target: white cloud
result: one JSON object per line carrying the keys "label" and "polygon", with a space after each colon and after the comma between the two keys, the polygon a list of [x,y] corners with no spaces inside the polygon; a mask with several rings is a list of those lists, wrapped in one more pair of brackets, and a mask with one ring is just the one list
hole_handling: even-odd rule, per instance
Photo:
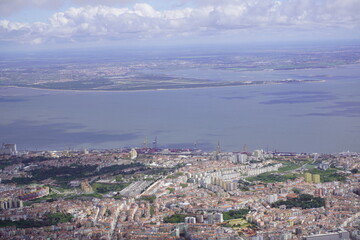
{"label": "white cloud", "polygon": [[[219,1],[215,4],[211,4],[212,1],[202,0],[208,3],[198,7],[159,11],[155,9],[150,5],[144,3],[136,4],[131,8],[115,8],[101,5],[71,8],[66,11],[53,14],[47,22],[31,23],[18,23],[5,20],[0,21],[0,41],[10,41],[27,42],[38,44],[50,41],[90,41],[102,39],[128,39],[151,38],[205,34],[220,34],[226,31],[239,31],[243,29],[255,30],[264,29],[304,29],[313,30],[331,28],[355,28],[358,32],[360,25],[360,0],[292,0],[284,1],[262,0],[245,0]],[[46,4],[48,0],[30,0],[42,4]]]}

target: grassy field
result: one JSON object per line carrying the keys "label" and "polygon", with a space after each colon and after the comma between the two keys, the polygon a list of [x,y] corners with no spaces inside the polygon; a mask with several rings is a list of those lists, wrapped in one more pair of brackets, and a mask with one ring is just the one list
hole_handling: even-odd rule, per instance
{"label": "grassy field", "polygon": [[98,193],[103,194],[112,191],[120,191],[129,185],[131,184],[129,183],[118,183],[116,184],[100,183],[97,182],[92,184],[92,187],[95,193]]}
{"label": "grassy field", "polygon": [[308,169],[313,169],[317,167],[317,165],[315,164],[307,164],[305,168]]}
{"label": "grassy field", "polygon": [[248,181],[259,181],[264,183],[268,183],[283,182],[289,179],[292,180],[296,179],[299,175],[297,174],[281,174],[275,173],[268,172],[260,174],[259,175],[247,178]]}
{"label": "grassy field", "polygon": [[247,228],[253,228],[251,229],[257,228],[256,225],[248,222],[245,219],[241,218],[239,219],[234,219],[226,221],[223,224],[224,227],[230,227],[235,230],[241,230]]}
{"label": "grassy field", "polygon": [[281,161],[281,162],[283,165],[283,167],[279,168],[278,172],[285,172],[294,170],[302,166],[304,164],[299,164],[295,163],[297,164],[287,161]]}
{"label": "grassy field", "polygon": [[227,223],[228,224],[232,227],[247,227],[251,225],[244,219],[242,218],[239,219],[236,219],[228,220]]}
{"label": "grassy field", "polygon": [[224,220],[228,220],[235,219],[245,218],[249,211],[249,209],[239,209],[237,210],[231,210],[227,212],[224,212],[223,215]]}
{"label": "grassy field", "polygon": [[312,174],[319,174],[321,182],[326,182],[339,181],[343,182],[347,180],[346,179],[347,174],[341,173],[336,169],[330,168],[331,169],[327,169],[326,171],[318,169],[309,169],[309,171],[308,172]]}

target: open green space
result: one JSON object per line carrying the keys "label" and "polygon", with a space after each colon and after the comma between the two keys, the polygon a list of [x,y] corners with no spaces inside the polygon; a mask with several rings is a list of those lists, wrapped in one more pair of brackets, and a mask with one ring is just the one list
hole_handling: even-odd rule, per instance
{"label": "open green space", "polygon": [[63,196],[55,193],[50,193],[49,195],[41,197],[42,198],[39,198],[31,200],[25,202],[25,205],[30,205],[35,203],[46,202],[44,201],[48,202],[52,202],[55,201],[59,198]]}
{"label": "open green space", "polygon": [[346,176],[349,174],[341,173],[336,169],[331,168],[326,170],[314,169],[310,169],[306,172],[308,172],[312,174],[319,174],[321,182],[326,182],[339,181],[343,182],[346,181]]}
{"label": "open green space", "polygon": [[265,183],[283,182],[287,180],[295,180],[298,176],[298,174],[283,174],[267,172],[265,173],[263,173],[256,176],[247,178],[248,181],[259,181]]}
{"label": "open green space", "polygon": [[319,165],[310,163],[308,164],[306,164],[305,168],[308,169],[313,169],[317,167]]}
{"label": "open green space", "polygon": [[0,167],[1,169],[3,165],[7,166],[8,165],[18,164],[20,163],[27,164],[41,162],[49,160],[53,160],[54,159],[49,157],[43,156],[36,156],[32,157],[24,158],[20,156],[13,156],[8,159],[4,160],[0,160]]}
{"label": "open green space", "polygon": [[[81,179],[104,175],[105,174],[115,174],[132,168],[139,167],[145,169],[144,165],[140,163],[133,163],[125,165],[115,165],[107,167],[102,168],[97,172],[97,165],[75,165],[60,167],[52,167],[35,169],[30,172],[32,177],[28,178],[24,177],[16,178],[9,180],[5,180],[2,182],[7,183],[25,184],[34,183],[39,183],[39,182],[49,178],[56,180],[56,183],[60,185],[65,188],[69,182],[77,179]],[[135,169],[132,171],[126,171],[126,174],[130,175],[137,171]]]}
{"label": "open green space", "polygon": [[178,173],[175,173],[166,177],[168,179],[175,179],[179,177],[185,175],[181,172],[176,172]]}
{"label": "open green space", "polygon": [[245,219],[241,218],[239,219],[234,219],[226,221],[224,225],[222,226],[226,227],[230,227],[236,229],[248,228],[252,228],[256,227],[255,225],[246,221]]}
{"label": "open green space", "polygon": [[168,187],[167,189],[166,187],[167,191],[168,189],[171,194],[175,192],[175,188]]}
{"label": "open green space", "polygon": [[150,195],[146,196],[142,196],[138,199],[145,201],[150,201],[148,202],[153,203],[155,201],[156,197],[155,195]]}
{"label": "open green space", "polygon": [[104,194],[109,192],[120,191],[125,188],[129,185],[131,184],[129,183],[99,183],[97,182],[92,184],[92,187],[95,193],[97,193]]}
{"label": "open green space", "polygon": [[12,160],[0,160],[0,169],[3,169],[7,167],[8,166],[10,166],[15,163],[12,162]]}
{"label": "open green space", "polygon": [[69,222],[71,221],[73,217],[71,214],[67,213],[58,212],[56,213],[49,213],[44,215],[43,219],[39,220],[34,220],[32,219],[15,221],[5,220],[0,220],[0,227],[12,226],[16,226],[18,228],[32,228],[56,225],[59,223],[64,223]]}
{"label": "open green space", "polygon": [[294,170],[302,166],[303,164],[304,163],[298,164],[300,163],[295,163],[288,161],[282,161],[280,162],[284,165],[282,167],[278,169],[278,172],[285,172]]}
{"label": "open green space", "polygon": [[87,194],[71,195],[64,198],[65,199],[69,200],[72,199],[87,199],[98,198],[102,198],[103,196],[102,194],[98,193],[87,193]]}
{"label": "open green space", "polygon": [[189,217],[189,215],[181,214],[176,214],[166,217],[163,219],[164,223],[184,223],[185,219],[185,217]]}
{"label": "open green space", "polygon": [[237,210],[231,210],[223,213],[223,219],[226,220],[236,219],[245,218],[248,213],[249,213],[249,209],[241,209]]}
{"label": "open green space", "polygon": [[[94,174],[95,176],[99,175],[108,174],[120,174],[120,173],[124,175],[131,175],[138,171],[147,169],[144,164],[137,162],[136,163],[132,163],[124,165],[113,165],[106,167],[101,168],[96,174]],[[131,171],[130,171],[127,169],[134,168],[137,167],[141,169],[135,169]],[[122,170],[126,170],[125,172]]]}
{"label": "open green space", "polygon": [[300,208],[304,209],[325,207],[325,200],[324,198],[316,197],[313,196],[308,194],[300,194],[297,198],[285,200],[281,200],[271,204],[271,207],[273,207],[277,208],[285,204],[286,208]]}
{"label": "open green space", "polygon": [[360,188],[356,189],[352,191],[359,196],[360,196]]}

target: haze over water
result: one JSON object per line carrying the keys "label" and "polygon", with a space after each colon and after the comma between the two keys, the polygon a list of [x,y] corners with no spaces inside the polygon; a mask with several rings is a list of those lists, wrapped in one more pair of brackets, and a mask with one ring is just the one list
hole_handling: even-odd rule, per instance
{"label": "haze over water", "polygon": [[[130,146],[141,146],[146,137],[150,144],[156,136],[160,147],[193,147],[194,141],[202,150],[213,150],[219,140],[224,151],[240,151],[245,143],[251,151],[260,148],[281,151],[310,152],[325,152],[330,153],[349,150],[360,152],[360,142],[359,134],[360,128],[360,65],[353,64],[327,68],[280,71],[261,71],[243,72],[229,71],[224,80],[232,77],[244,80],[248,78],[252,80],[300,78],[305,79],[326,80],[326,82],[283,84],[212,88],[154,91],[122,92],[60,91],[42,90],[24,88],[0,87],[0,109],[3,114],[0,120],[0,141],[5,142],[17,143],[19,149],[45,149],[118,148]],[[179,76],[190,75],[212,79],[222,75],[222,70],[213,70],[208,73],[195,70],[167,71],[165,73]]]}

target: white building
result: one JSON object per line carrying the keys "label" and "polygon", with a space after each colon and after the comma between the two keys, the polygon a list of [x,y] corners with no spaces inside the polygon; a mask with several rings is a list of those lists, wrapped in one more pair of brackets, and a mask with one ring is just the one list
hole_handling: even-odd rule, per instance
{"label": "white building", "polygon": [[222,223],[223,221],[223,214],[221,213],[215,213],[214,216],[214,222],[217,223]]}
{"label": "white building", "polygon": [[131,160],[132,160],[136,159],[138,155],[137,151],[133,148],[132,148],[130,152],[130,156]]}
{"label": "white building", "polygon": [[245,154],[238,154],[237,158],[238,156],[238,162],[242,164],[246,163],[247,161],[248,156]]}
{"label": "white building", "polygon": [[278,198],[277,194],[271,194],[273,195],[268,195],[267,198],[267,202],[271,204],[272,203],[276,202],[278,199]]}
{"label": "white building", "polygon": [[196,222],[196,218],[194,217],[185,217],[185,223],[190,223],[195,224]]}
{"label": "white building", "polygon": [[16,144],[2,144],[2,146],[0,150],[0,155],[17,155],[17,151]]}
{"label": "white building", "polygon": [[262,150],[256,150],[253,152],[253,156],[259,159],[262,158],[263,158],[264,151]]}
{"label": "white building", "polygon": [[246,154],[236,153],[234,154],[229,157],[229,161],[233,163],[239,163],[243,164],[247,162],[247,156]]}

